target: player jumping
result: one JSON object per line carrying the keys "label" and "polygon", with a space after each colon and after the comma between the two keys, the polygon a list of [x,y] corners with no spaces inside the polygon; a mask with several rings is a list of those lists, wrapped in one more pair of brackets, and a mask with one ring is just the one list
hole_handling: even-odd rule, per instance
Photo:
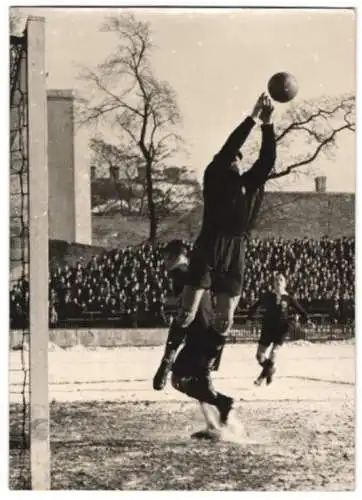
{"label": "player jumping", "polygon": [[[276,155],[276,147],[275,136],[271,118],[274,109],[270,99],[263,93],[259,98],[251,114],[231,134],[222,148],[205,170],[203,191],[204,203],[204,211],[201,231],[198,237],[191,257],[189,272],[178,319],[180,325],[185,329],[194,321],[205,290],[212,289],[216,296],[215,313],[212,328],[219,343],[223,343],[227,334],[233,323],[234,313],[240,297],[243,280],[246,238],[259,211],[266,180],[275,163]],[[249,170],[243,172],[242,154],[240,150],[254,126],[258,117],[261,121],[262,141],[259,157]]]}
{"label": "player jumping", "polygon": [[[307,313],[294,297],[290,296],[286,290],[287,282],[285,276],[281,273],[277,273],[274,279],[274,290],[263,294],[250,308],[248,313],[247,320],[250,321],[259,307],[264,309],[261,334],[258,345],[256,356],[258,362],[263,368],[261,373],[254,383],[260,386],[265,378],[268,386],[271,383],[275,372],[275,367],[277,352],[283,344],[289,328],[289,321],[290,309],[293,308],[300,313],[301,317],[310,324],[314,324],[310,321]],[[271,348],[269,356],[265,355],[270,346]]]}
{"label": "player jumping", "polygon": [[[153,379],[153,386],[155,390],[162,390],[166,383],[168,373],[172,370],[172,386],[178,390],[199,401],[207,424],[207,429],[194,434],[193,437],[214,439],[219,437],[219,430],[216,425],[212,425],[207,408],[207,404],[215,406],[219,413],[219,423],[222,427],[227,424],[228,417],[233,405],[233,399],[218,392],[214,388],[211,381],[210,372],[218,369],[224,342],[220,342],[219,336],[210,328],[213,315],[211,294],[207,290],[201,299],[199,308],[194,320],[187,328],[182,328],[175,320],[171,325],[161,363]],[[186,282],[188,267],[187,249],[181,240],[173,240],[164,249],[165,264],[173,283],[173,289],[176,296],[180,297]],[[184,346],[176,357],[177,352],[182,343]]]}

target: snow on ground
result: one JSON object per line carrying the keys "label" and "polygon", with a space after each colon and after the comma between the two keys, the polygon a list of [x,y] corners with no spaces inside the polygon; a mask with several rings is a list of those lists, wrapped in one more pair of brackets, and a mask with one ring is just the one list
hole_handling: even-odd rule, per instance
{"label": "snow on ground", "polygon": [[[353,342],[309,343],[299,342],[285,344],[280,352],[275,380],[269,387],[254,387],[253,382],[260,370],[255,359],[256,344],[231,344],[226,346],[220,368],[213,378],[217,389],[225,392],[238,399],[244,399],[248,401],[267,400],[353,400],[355,393],[355,346]],[[130,401],[183,401],[187,397],[175,391],[169,383],[165,391],[157,392],[152,390],[152,379],[163,351],[162,347],[146,347],[98,348],[93,351],[80,346],[67,351],[50,344],[49,349],[49,399],[56,401],[88,401],[107,400]],[[23,376],[19,351],[10,352],[9,368],[10,402],[19,402]]]}

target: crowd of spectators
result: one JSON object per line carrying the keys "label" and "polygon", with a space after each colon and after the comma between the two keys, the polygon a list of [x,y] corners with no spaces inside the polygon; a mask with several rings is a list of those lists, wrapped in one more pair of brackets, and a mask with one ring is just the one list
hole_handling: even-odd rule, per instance
{"label": "crowd of spectators", "polygon": [[[112,250],[100,255],[94,256],[88,263],[78,262],[73,268],[68,265],[54,269],[49,278],[49,321],[53,326],[87,317],[96,320],[115,318],[122,320],[126,326],[159,326],[168,321],[165,312],[166,297],[171,289],[171,284],[164,266],[162,255],[162,245],[154,246],[144,244],[139,246]],[[311,240],[306,238],[301,240],[284,240],[280,238],[270,240],[250,239],[247,246],[245,280],[238,312],[245,309],[265,290],[272,286],[273,271],[282,271],[287,277],[289,289],[310,312],[318,312],[327,314],[336,321],[345,322],[354,318],[355,278],[355,243],[353,238]],[[27,321],[29,304],[29,286],[26,279],[21,279],[10,289],[10,314],[12,327],[19,327]]]}

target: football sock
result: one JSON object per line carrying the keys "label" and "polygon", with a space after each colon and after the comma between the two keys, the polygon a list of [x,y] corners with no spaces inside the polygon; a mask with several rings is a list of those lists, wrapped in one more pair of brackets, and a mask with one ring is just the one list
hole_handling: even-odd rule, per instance
{"label": "football sock", "polygon": [[172,323],[171,327],[170,327],[167,339],[163,356],[162,360],[172,362],[177,351],[180,346],[183,342],[185,337],[185,330],[175,323]]}

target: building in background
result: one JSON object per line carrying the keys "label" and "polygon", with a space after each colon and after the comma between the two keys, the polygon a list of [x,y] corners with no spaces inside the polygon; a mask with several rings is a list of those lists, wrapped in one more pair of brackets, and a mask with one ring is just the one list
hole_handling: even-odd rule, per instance
{"label": "building in background", "polygon": [[90,169],[87,161],[75,163],[74,118],[74,99],[73,92],[68,90],[49,90],[47,98],[48,128],[48,167],[49,189],[49,240],[61,240],[69,243],[92,244],[91,212],[90,187]]}

